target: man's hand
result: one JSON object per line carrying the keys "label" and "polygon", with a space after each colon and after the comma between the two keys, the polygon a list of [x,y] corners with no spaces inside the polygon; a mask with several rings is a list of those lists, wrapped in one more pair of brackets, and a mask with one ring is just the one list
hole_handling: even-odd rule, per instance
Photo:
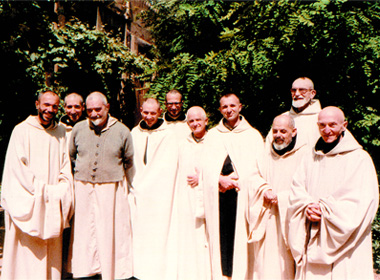
{"label": "man's hand", "polygon": [[305,211],[305,212],[307,219],[311,221],[312,222],[319,222],[321,219],[321,215],[322,213],[319,204],[315,203],[310,203],[307,207]]}
{"label": "man's hand", "polygon": [[264,206],[269,207],[272,205],[274,205],[278,204],[278,202],[277,195],[271,190],[267,190],[264,194]]}
{"label": "man's hand", "polygon": [[238,181],[239,177],[234,173],[232,173],[228,176],[222,175],[219,176],[219,191],[223,193],[225,193],[227,190],[234,189],[237,191],[241,190],[240,189],[238,185]]}
{"label": "man's hand", "polygon": [[187,181],[188,185],[191,185],[189,186],[193,188],[197,186],[198,186],[199,180],[199,171],[196,167],[195,169],[196,173],[192,175],[188,175],[187,177]]}

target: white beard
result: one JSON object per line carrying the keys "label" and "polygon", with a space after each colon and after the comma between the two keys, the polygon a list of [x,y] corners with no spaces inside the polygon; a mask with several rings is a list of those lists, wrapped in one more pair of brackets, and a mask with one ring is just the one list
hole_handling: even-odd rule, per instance
{"label": "white beard", "polygon": [[98,119],[92,120],[91,121],[94,126],[98,126],[100,124],[101,120],[99,117]]}
{"label": "white beard", "polygon": [[274,142],[273,143],[274,148],[278,151],[280,151],[286,148],[291,143],[285,143],[285,142],[281,144],[276,144],[278,143]]}
{"label": "white beard", "polygon": [[304,99],[297,100],[293,100],[292,102],[292,106],[296,108],[299,108],[304,106],[308,103],[309,103],[310,100],[308,100],[304,98]]}

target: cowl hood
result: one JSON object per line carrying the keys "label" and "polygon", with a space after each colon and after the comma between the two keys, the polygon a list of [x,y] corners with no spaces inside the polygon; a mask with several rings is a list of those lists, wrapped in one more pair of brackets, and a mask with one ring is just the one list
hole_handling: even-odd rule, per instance
{"label": "cowl hood", "polygon": [[[150,132],[163,130],[167,128],[167,123],[163,121],[163,119],[159,118],[156,124],[158,123],[158,126],[150,129],[146,127],[146,124],[144,120],[141,120],[138,125],[139,130],[145,132]],[[159,124],[160,123],[162,124]]]}
{"label": "cowl hood", "polygon": [[222,119],[216,127],[218,131],[219,131],[222,133],[227,133],[231,132],[236,133],[240,133],[252,128],[252,127],[241,114],[240,116],[240,123],[235,128],[231,130],[225,126],[223,120],[225,119]]}
{"label": "cowl hood", "polygon": [[[338,154],[350,152],[358,149],[362,149],[362,147],[353,136],[350,131],[346,130],[344,134],[339,142],[332,150],[327,153],[326,154],[319,150],[315,150],[315,146],[313,150],[313,151],[315,155],[326,156],[333,156]],[[323,141],[321,138],[317,141]]]}
{"label": "cowl hood", "polygon": [[50,126],[46,128],[42,126],[42,125],[38,120],[38,116],[34,115],[30,115],[25,121],[26,121],[26,123],[32,126],[42,130],[52,130],[58,127],[58,123],[55,121],[54,120]]}

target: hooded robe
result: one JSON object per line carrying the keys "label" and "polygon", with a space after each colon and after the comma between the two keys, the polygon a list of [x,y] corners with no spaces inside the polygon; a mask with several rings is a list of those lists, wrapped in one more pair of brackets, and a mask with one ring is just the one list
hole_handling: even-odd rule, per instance
{"label": "hooded robe", "polygon": [[240,190],[237,197],[236,222],[234,243],[232,279],[242,280],[243,279],[251,279],[246,275],[254,275],[247,271],[253,268],[253,258],[252,246],[248,246],[248,222],[246,214],[248,205],[248,192],[247,185],[244,183],[249,177],[252,184],[258,187],[266,183],[259,174],[258,165],[263,153],[264,145],[261,134],[255,129],[242,117],[239,125],[232,130],[230,130],[223,124],[223,120],[214,128],[209,131],[205,143],[204,155],[202,161],[202,165],[206,226],[209,240],[212,268],[212,278],[218,280],[222,278],[220,239],[219,216],[219,177],[225,161],[228,155],[230,157],[235,173],[239,178],[239,186]]}
{"label": "hooded robe", "polygon": [[176,203],[178,210],[178,239],[179,243],[178,266],[178,279],[185,280],[207,280],[211,279],[210,255],[207,241],[205,225],[202,183],[200,179],[197,187],[191,187],[187,182],[187,176],[201,171],[201,158],[204,147],[204,140],[208,135],[198,142],[194,140],[193,135],[189,133],[188,137],[180,142],[179,163],[176,192]]}
{"label": "hooded robe", "polygon": [[26,120],[17,125],[12,132],[7,152],[4,168],[2,184],[1,202],[5,212],[5,228],[6,228],[2,269],[2,279],[61,279],[62,243],[62,235],[63,229],[69,226],[69,220],[72,216],[73,206],[73,189],[70,160],[67,149],[64,126],[53,124],[45,129],[38,121],[36,116],[29,116]]}
{"label": "hooded robe", "polygon": [[[301,112],[298,113],[294,111],[293,107],[287,112],[283,113],[283,114],[291,116],[294,120],[297,131],[297,138],[299,142],[304,142],[311,147],[313,147],[320,136],[319,130],[317,124],[319,112],[321,111],[321,105],[319,99],[313,99],[310,106],[309,106]],[[273,137],[272,130],[270,130],[266,138],[266,150],[270,151],[269,150],[272,142]]]}
{"label": "hooded robe", "polygon": [[[308,146],[294,138],[295,144],[292,149],[280,155],[271,147],[270,151],[266,152],[263,158],[263,164],[261,170],[263,177],[269,184],[262,187],[257,190],[252,190],[253,194],[250,194],[250,211],[251,213],[249,242],[253,242],[255,259],[254,266],[254,279],[294,279],[294,261],[287,243],[285,233],[285,221],[291,184],[294,173],[304,155],[308,150]],[[263,203],[263,194],[270,189],[277,195],[278,205],[265,206]]]}
{"label": "hooded robe", "polygon": [[[379,197],[377,175],[371,157],[362,148],[354,138],[350,132],[346,130],[339,143],[330,151],[325,154],[319,150],[314,150],[305,156],[294,176],[289,197],[289,207],[286,220],[289,225],[288,242],[296,263],[296,279],[373,279],[371,229],[371,224],[377,210]],[[305,209],[312,202],[319,203],[322,213],[320,222],[311,222],[306,218]]]}
{"label": "hooded robe", "polygon": [[175,135],[173,131],[167,128],[167,124],[163,123],[155,129],[146,129],[142,127],[143,121],[141,121],[139,125],[132,129],[133,144],[135,152],[134,160],[136,172],[132,185],[132,200],[134,200],[133,219],[134,271],[137,278],[145,280],[156,279],[175,279],[176,275],[176,259],[171,258],[176,251],[174,246],[178,243],[174,236],[172,219],[173,209],[173,203],[178,157],[178,143]]}

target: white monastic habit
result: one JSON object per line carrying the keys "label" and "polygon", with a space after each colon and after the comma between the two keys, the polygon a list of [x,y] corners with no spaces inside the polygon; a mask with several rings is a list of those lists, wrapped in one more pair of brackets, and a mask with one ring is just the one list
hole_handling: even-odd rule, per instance
{"label": "white monastic habit", "polygon": [[[249,242],[252,242],[254,247],[254,279],[294,279],[295,274],[294,267],[294,261],[287,243],[285,233],[285,223],[289,194],[293,176],[302,158],[309,149],[305,143],[301,143],[298,139],[294,138],[295,144],[291,149],[280,155],[273,149],[273,144],[270,150],[266,152],[263,158],[263,164],[260,170],[264,178],[269,183],[257,190],[250,190],[250,223],[250,231]],[[270,188],[277,196],[278,204],[269,206],[263,205],[263,194]]]}
{"label": "white monastic habit", "polygon": [[65,127],[55,124],[45,129],[38,121],[36,116],[29,116],[26,120],[16,126],[12,133],[7,152],[3,174],[1,200],[2,206],[5,210],[5,223],[6,231],[4,245],[4,251],[1,275],[3,279],[61,279],[62,245],[62,233],[64,228],[68,227],[73,209],[73,187],[70,161],[65,139]]}
{"label": "white monastic habit", "polygon": [[255,129],[241,116],[241,120],[238,126],[231,131],[223,124],[223,120],[215,127],[209,131],[205,144],[204,156],[202,160],[202,164],[206,226],[209,240],[212,268],[212,279],[218,280],[222,279],[221,257],[220,248],[219,209],[219,177],[226,158],[229,155],[234,167],[235,174],[239,177],[239,190],[237,200],[236,225],[235,230],[232,279],[238,280],[245,279],[253,279],[248,276],[254,274],[250,271],[253,267],[253,258],[252,246],[248,246],[248,221],[246,215],[248,205],[248,191],[247,186],[244,182],[250,178],[250,181],[256,188],[266,183],[259,174],[258,167],[258,161],[260,161],[263,154],[264,146],[263,139],[260,133]]}
{"label": "white monastic habit", "polygon": [[191,131],[187,123],[186,119],[182,120],[174,121],[167,121],[165,118],[164,120],[166,124],[169,129],[173,130],[178,140],[178,142],[182,140],[187,138],[187,137]]}
{"label": "white monastic habit", "polygon": [[[344,136],[334,148],[325,154],[319,150],[315,150],[304,157],[299,169],[295,173],[289,199],[289,207],[287,215],[287,222],[289,226],[288,243],[297,264],[296,279],[373,279],[371,229],[371,224],[378,208],[379,192],[376,172],[371,157],[362,148],[354,138],[350,132],[346,130]],[[319,203],[322,212],[321,221],[312,223],[306,218],[305,209],[310,202]]]}
{"label": "white monastic habit", "polygon": [[[154,129],[143,129],[140,121],[139,125],[132,129],[133,144],[135,153],[134,158],[136,173],[132,184],[131,197],[134,201],[134,205],[132,223],[133,231],[134,271],[135,277],[145,280],[158,279],[176,279],[177,264],[175,256],[177,240],[173,228],[172,218],[175,183],[178,159],[178,143],[175,135],[173,131],[167,128],[165,123]],[[143,162],[145,157],[146,163]]]}
{"label": "white monastic habit", "polygon": [[[321,110],[321,105],[319,99],[313,99],[310,106],[303,110],[302,112],[298,113],[294,111],[293,106],[288,112],[282,113],[290,116],[294,119],[295,125],[297,128],[297,139],[301,142],[305,142],[311,147],[313,147],[320,136],[318,127],[317,123],[318,119],[318,115]],[[270,130],[266,139],[266,150],[269,150],[273,137],[272,130]]]}
{"label": "white monastic habit", "polygon": [[187,176],[195,174],[201,171],[201,158],[203,153],[204,143],[204,138],[197,142],[190,133],[187,138],[180,141],[179,164],[177,177],[176,196],[176,203],[178,210],[178,239],[179,243],[178,266],[178,279],[185,280],[207,280],[211,279],[211,270],[209,249],[206,235],[203,200],[203,189],[201,179],[196,187],[191,187],[187,182]]}

